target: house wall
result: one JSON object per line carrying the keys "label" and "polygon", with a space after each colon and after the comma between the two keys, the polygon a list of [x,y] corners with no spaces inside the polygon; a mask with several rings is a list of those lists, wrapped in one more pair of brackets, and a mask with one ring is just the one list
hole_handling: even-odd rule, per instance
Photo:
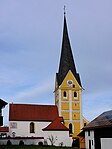
{"label": "house wall", "polygon": [[52,138],[52,135],[55,141],[54,145],[57,146],[61,146],[61,143],[64,144],[62,146],[72,146],[72,139],[73,138],[69,137],[69,132],[67,131],[44,131],[44,139],[47,141],[48,145],[51,145],[51,143],[48,138],[50,138],[48,137]]}
{"label": "house wall", "polygon": [[112,146],[112,138],[103,138],[99,139],[101,140],[101,149],[110,149]]}
{"label": "house wall", "polygon": [[103,128],[99,128],[94,130],[95,141],[95,145],[96,149],[99,148],[97,149],[101,149],[101,138],[112,138],[112,127],[107,127]]}
{"label": "house wall", "polygon": [[[49,122],[42,122],[38,121],[40,122],[30,121],[32,122],[28,121],[10,121],[9,128],[9,134],[11,137],[15,137],[13,136],[18,137],[33,137],[31,136],[36,137],[43,137],[43,133],[42,129],[46,127],[51,123]],[[30,123],[33,122],[34,122],[35,126],[35,133],[30,133]]]}
{"label": "house wall", "polygon": [[[86,149],[91,149],[95,149],[95,145],[94,136],[94,131],[92,130],[88,131],[85,131],[85,141]],[[90,147],[91,144],[91,148]]]}

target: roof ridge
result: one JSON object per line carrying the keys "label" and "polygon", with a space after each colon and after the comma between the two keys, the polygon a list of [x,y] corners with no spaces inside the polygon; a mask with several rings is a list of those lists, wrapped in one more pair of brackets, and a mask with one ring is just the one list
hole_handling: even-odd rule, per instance
{"label": "roof ridge", "polygon": [[52,106],[56,107],[56,105],[49,105],[37,104],[32,104],[22,103],[24,104],[20,103],[8,103],[11,105],[24,105],[28,106],[26,105],[37,106]]}

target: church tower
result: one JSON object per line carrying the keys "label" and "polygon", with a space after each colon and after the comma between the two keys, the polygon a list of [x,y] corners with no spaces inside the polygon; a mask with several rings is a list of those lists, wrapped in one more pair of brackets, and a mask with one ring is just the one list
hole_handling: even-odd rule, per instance
{"label": "church tower", "polygon": [[67,26],[66,17],[64,13],[64,22],[63,33],[62,44],[60,61],[58,73],[56,73],[55,88],[55,104],[57,105],[59,113],[59,116],[62,116],[64,119],[64,123],[69,129],[69,133],[71,137],[76,138],[78,133],[80,133],[80,131],[83,126],[84,120],[82,116],[82,101],[81,97],[82,93],[82,85],[80,79],[79,73],[77,73],[72,52],[71,46],[68,33]]}

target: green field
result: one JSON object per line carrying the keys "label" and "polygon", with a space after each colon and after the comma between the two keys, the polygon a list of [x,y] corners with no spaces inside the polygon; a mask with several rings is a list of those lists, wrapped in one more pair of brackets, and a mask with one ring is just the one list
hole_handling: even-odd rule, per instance
{"label": "green field", "polygon": [[73,147],[75,148],[69,147],[56,147],[52,146],[54,147],[48,146],[41,146],[43,147],[39,146],[16,146],[12,145],[10,146],[0,145],[0,149],[80,149],[78,148],[77,148]]}

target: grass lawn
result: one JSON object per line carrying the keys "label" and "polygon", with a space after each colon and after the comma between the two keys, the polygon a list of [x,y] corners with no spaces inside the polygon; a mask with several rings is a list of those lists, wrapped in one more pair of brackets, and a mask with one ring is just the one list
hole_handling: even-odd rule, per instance
{"label": "grass lawn", "polygon": [[39,146],[27,146],[23,145],[25,146],[21,146],[17,145],[19,146],[12,145],[10,146],[0,145],[0,149],[80,149],[78,148],[77,148],[73,147],[75,148],[69,147],[57,147],[45,146],[41,146],[43,147]]}

